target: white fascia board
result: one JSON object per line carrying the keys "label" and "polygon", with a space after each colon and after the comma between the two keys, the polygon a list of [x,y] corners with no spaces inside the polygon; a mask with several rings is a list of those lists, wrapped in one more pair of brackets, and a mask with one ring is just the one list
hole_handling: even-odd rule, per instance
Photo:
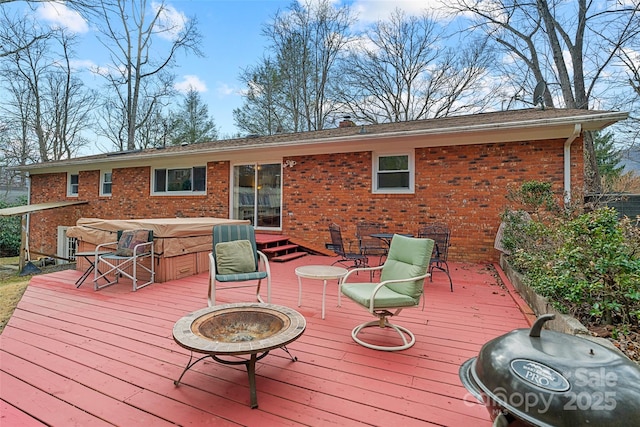
{"label": "white fascia board", "polygon": [[291,140],[268,144],[260,143],[221,147],[211,146],[200,148],[191,146],[185,151],[166,151],[159,149],[152,152],[144,152],[98,158],[82,158],[59,162],[54,165],[41,164],[23,167],[18,169],[29,171],[33,174],[63,172],[72,168],[82,170],[95,170],[107,167],[112,169],[136,167],[191,163],[198,164],[216,161],[230,161],[234,162],[263,160],[267,149],[269,158],[305,155],[369,151],[386,147],[392,142],[397,149],[425,147],[514,142],[531,140],[566,139],[571,135],[576,124],[580,124],[583,130],[599,130],[629,117],[627,112],[605,112],[598,114],[581,115],[565,117],[482,124],[378,133],[360,133],[361,127],[354,127],[354,134],[336,137]]}

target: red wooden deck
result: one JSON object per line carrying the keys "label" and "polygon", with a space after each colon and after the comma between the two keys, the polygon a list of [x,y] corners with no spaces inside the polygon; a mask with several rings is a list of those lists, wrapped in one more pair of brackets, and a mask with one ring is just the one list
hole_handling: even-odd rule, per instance
{"label": "red wooden deck", "polygon": [[[244,366],[229,366],[206,360],[186,373],[179,388],[173,385],[189,359],[189,352],[178,346],[172,339],[172,326],[182,315],[206,306],[207,274],[148,286],[133,293],[126,282],[95,292],[89,280],[77,290],[73,284],[81,272],[70,270],[34,277],[0,339],[0,426],[194,425],[237,426],[335,425],[424,426],[491,426],[487,411],[470,396],[458,380],[458,368],[462,362],[476,355],[483,343],[510,330],[530,325],[507,290],[498,286],[492,270],[484,265],[451,263],[454,290],[451,294],[445,274],[435,271],[433,283],[427,281],[425,310],[406,310],[394,321],[414,331],[417,341],[413,348],[400,352],[379,352],[355,344],[349,335],[355,325],[374,318],[345,298],[337,308],[337,285],[328,285],[326,320],[321,320],[321,281],[303,280],[303,305],[297,309],[297,279],[293,270],[299,265],[332,263],[330,257],[310,256],[286,263],[272,263],[272,303],[296,308],[307,320],[306,332],[287,347],[299,360],[293,363],[279,348],[257,363],[256,379],[259,408],[250,410],[247,374]],[[218,292],[219,302],[251,301],[251,288]]]}

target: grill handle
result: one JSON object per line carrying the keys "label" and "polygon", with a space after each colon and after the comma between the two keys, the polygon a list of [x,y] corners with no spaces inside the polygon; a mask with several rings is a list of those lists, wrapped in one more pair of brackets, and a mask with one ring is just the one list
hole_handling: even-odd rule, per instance
{"label": "grill handle", "polygon": [[537,318],[537,319],[532,326],[530,330],[529,336],[532,337],[540,337],[540,333],[543,326],[547,321],[555,319],[555,314],[545,314],[541,316]]}

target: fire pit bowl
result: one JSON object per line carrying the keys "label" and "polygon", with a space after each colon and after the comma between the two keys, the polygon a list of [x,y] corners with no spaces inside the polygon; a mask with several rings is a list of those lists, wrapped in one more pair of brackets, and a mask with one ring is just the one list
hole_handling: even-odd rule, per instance
{"label": "fire pit bowl", "polygon": [[[174,383],[177,387],[186,372],[199,361],[209,357],[220,363],[233,365],[244,364],[248,370],[251,398],[251,408],[258,407],[255,386],[255,362],[266,356],[272,349],[281,348],[291,356],[292,361],[297,361],[287,350],[286,345],[294,341],[304,332],[306,321],[300,313],[290,308],[271,304],[255,303],[235,303],[205,308],[186,315],[176,322],[173,329],[173,336],[176,343],[192,352],[190,360],[181,375]],[[249,359],[226,360],[223,356],[238,356],[249,355]],[[193,352],[203,353],[206,355],[193,362]]]}
{"label": "fire pit bowl", "polygon": [[279,311],[263,307],[236,307],[206,313],[193,321],[191,328],[193,333],[207,340],[224,343],[239,343],[266,339],[287,329],[291,323],[290,318]]}

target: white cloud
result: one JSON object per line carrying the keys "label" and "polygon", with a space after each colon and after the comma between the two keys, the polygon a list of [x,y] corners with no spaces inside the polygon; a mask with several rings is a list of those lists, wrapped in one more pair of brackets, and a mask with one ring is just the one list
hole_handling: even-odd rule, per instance
{"label": "white cloud", "polygon": [[209,91],[206,85],[197,75],[185,75],[180,82],[175,83],[174,88],[181,93],[186,93],[192,90],[201,93]]}
{"label": "white cloud", "polygon": [[86,59],[84,60],[71,60],[70,63],[71,68],[75,70],[91,70],[97,68],[97,66],[94,61]]}
{"label": "white cloud", "polygon": [[152,6],[154,13],[158,13],[159,9],[163,7],[158,20],[158,28],[160,31],[159,36],[168,40],[174,40],[177,36],[184,28],[188,19],[184,13],[180,12],[172,6],[165,4],[154,2],[153,1]]}
{"label": "white cloud", "polygon": [[238,91],[234,88],[225,83],[218,83],[216,90],[216,93],[221,97],[226,97],[237,93]]}
{"label": "white cloud", "polygon": [[37,17],[47,22],[54,28],[64,28],[75,33],[86,33],[89,29],[88,25],[84,18],[77,12],[67,7],[64,3],[52,1],[41,4],[37,9]]}
{"label": "white cloud", "polygon": [[438,10],[442,8],[442,4],[440,0],[356,0],[352,6],[353,10],[357,13],[359,20],[362,24],[366,24],[376,22],[380,20],[387,20],[393,11],[397,8],[405,12],[406,16],[418,16],[422,14],[426,11],[433,13],[437,15]]}

